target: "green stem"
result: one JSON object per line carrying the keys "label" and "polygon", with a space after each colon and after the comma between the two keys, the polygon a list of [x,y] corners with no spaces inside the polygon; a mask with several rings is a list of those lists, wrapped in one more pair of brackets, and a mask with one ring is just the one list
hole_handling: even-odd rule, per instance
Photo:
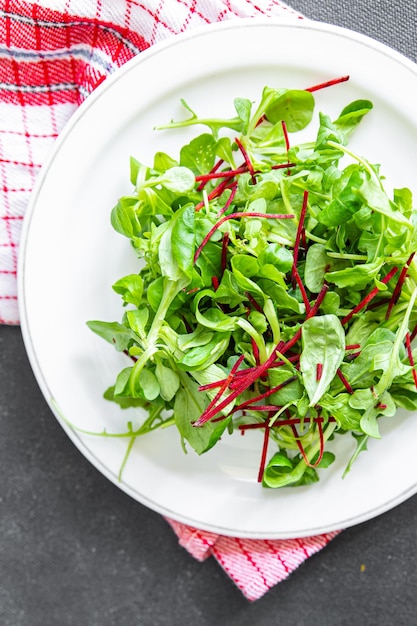
{"label": "green stem", "polygon": [[278,344],[280,340],[281,335],[278,318],[276,312],[275,308],[271,299],[268,297],[265,302],[263,310],[266,317],[270,325],[273,334],[273,338],[274,344]]}
{"label": "green stem", "polygon": [[156,342],[161,327],[170,305],[180,290],[179,284],[177,281],[167,280],[164,284],[164,289],[163,294],[147,337],[148,346],[152,346]]}
{"label": "green stem", "polygon": [[378,185],[380,187],[383,189],[382,181],[379,178],[376,173],[367,161],[354,153],[344,146],[336,142],[328,141],[327,145],[341,151],[362,165],[364,168],[370,175]]}
{"label": "green stem", "polygon": [[237,323],[243,330],[249,334],[251,338],[255,341],[259,350],[259,354],[260,362],[263,363],[267,361],[268,357],[265,342],[262,335],[245,319],[239,318],[237,321]]}
{"label": "green stem", "polygon": [[[307,464],[303,458],[294,468],[293,470],[285,474],[275,477],[274,478],[274,488],[283,487],[298,482],[302,477],[307,467]],[[310,463],[316,454],[320,451],[321,443],[322,442],[318,441],[316,443],[312,444],[310,448],[305,451],[306,457]],[[328,424],[323,434],[324,441],[327,441],[333,433],[336,427],[336,423],[328,423]]]}
{"label": "green stem", "polygon": [[312,233],[306,229],[305,232],[307,238],[317,243],[324,244],[322,245],[327,245],[328,241],[327,240],[317,236]]}
{"label": "green stem", "polygon": [[352,260],[365,261],[365,263],[368,259],[369,258],[365,255],[356,254],[348,253],[340,253],[327,251],[326,253],[328,257],[334,258]]}

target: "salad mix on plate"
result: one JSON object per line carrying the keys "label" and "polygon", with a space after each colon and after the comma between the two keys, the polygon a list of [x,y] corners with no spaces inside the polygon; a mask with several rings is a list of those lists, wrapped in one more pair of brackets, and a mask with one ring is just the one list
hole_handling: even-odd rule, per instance
{"label": "salad mix on plate", "polygon": [[[122,302],[121,321],[88,321],[89,328],[126,354],[126,365],[104,396],[122,407],[137,407],[143,418],[138,428],[129,421],[124,435],[130,439],[124,463],[137,437],[168,425],[177,429],[184,449],[206,454],[226,434],[256,429],[260,432],[259,483],[270,488],[310,484],[319,480],[318,468],[328,467],[335,459],[326,442],[344,434],[352,438],[352,455],[346,462],[346,474],[370,438],[380,438],[380,420],[394,417],[399,407],[413,412],[417,407],[417,376],[412,341],[417,332],[417,270],[413,259],[417,248],[416,214],[408,187],[386,192],[381,165],[372,163],[347,148],[350,137],[374,107],[369,100],[353,100],[334,119],[322,112],[315,116],[315,91],[327,88],[342,89],[347,76],[305,89],[264,88],[257,103],[241,97],[234,100],[235,115],[229,119],[200,117],[184,100],[185,118],[158,127],[158,131],[194,126],[201,132],[181,148],[177,157],[159,151],[150,165],[130,158],[131,192],[120,198],[110,214],[113,228],[129,239],[138,256],[138,267],[112,285]],[[312,130],[310,140],[296,141],[298,132]]]}

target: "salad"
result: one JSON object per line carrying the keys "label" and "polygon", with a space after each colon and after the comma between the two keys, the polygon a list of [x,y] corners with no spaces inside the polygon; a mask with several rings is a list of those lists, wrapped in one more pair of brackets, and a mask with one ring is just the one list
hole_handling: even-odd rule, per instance
{"label": "salad", "polygon": [[[158,428],[174,427],[185,452],[207,453],[222,438],[237,431],[260,430],[258,482],[269,488],[311,484],[319,480],[318,468],[326,468],[335,460],[327,442],[342,435],[352,438],[352,456],[346,460],[345,475],[370,438],[380,438],[380,420],[394,418],[398,408],[414,411],[417,407],[417,376],[412,342],[417,332],[417,272],[414,257],[417,247],[416,213],[408,187],[386,192],[382,168],[347,148],[351,136],[372,112],[373,104],[366,99],[348,103],[335,120],[315,109],[314,92],[320,89],[342,89],[347,76],[305,89],[264,88],[256,104],[245,97],[234,99],[235,115],[232,119],[202,118],[184,100],[185,119],[157,127],[157,133],[195,125],[197,134],[173,156],[159,151],[150,165],[130,158],[131,191],[119,199],[110,214],[113,228],[128,239],[139,257],[137,269],[111,286],[121,299],[121,321],[91,320],[87,326],[126,355],[126,364],[104,396],[124,408],[136,406],[144,417],[138,429],[128,422],[126,436],[131,438],[122,469],[137,438]],[[304,138],[311,129],[309,140],[297,141],[299,130]]]}

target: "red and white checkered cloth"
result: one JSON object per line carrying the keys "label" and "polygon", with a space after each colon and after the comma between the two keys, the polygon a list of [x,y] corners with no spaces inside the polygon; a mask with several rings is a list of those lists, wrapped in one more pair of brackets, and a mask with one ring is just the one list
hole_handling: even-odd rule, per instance
{"label": "red and white checkered cloth", "polygon": [[[238,17],[283,16],[301,20],[300,15],[279,0],[111,0],[42,0],[38,1],[0,0],[0,324],[19,324],[16,281],[18,248],[23,217],[38,173],[61,130],[74,111],[102,80],[132,57],[159,41],[197,26]],[[212,554],[249,600],[256,600],[288,575],[306,559],[326,545],[336,533],[301,539],[277,540],[252,540],[226,537],[199,530],[168,520],[184,548],[200,561]]]}

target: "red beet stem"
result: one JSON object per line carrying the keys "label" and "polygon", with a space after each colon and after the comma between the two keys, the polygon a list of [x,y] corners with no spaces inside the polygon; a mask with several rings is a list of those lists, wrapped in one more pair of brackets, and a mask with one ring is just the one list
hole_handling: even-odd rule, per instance
{"label": "red beet stem", "polygon": [[[253,410],[267,410],[265,409],[261,409],[255,404],[258,402],[276,393],[289,384],[297,379],[295,375],[290,377],[278,385],[271,388],[265,392],[247,400],[238,405],[234,409],[234,411],[242,410],[244,408],[249,408]],[[277,410],[281,407],[277,407],[276,410]],[[268,409],[269,411],[274,409]]]}
{"label": "red beet stem", "polygon": [[246,164],[238,168],[226,170],[218,172],[216,171],[212,171],[206,174],[198,175],[194,178],[197,182],[204,181],[208,181],[213,179],[226,178],[232,178],[236,176],[249,170]]}
{"label": "red beet stem", "polygon": [[[283,426],[290,426],[293,424],[297,424],[321,421],[324,419],[320,417],[312,418],[304,417],[306,418],[290,418],[286,419],[278,420],[271,426],[268,428],[279,428]],[[239,425],[238,429],[242,431],[256,429],[264,428],[269,425],[266,420],[265,422],[261,422],[246,424]],[[329,417],[327,421],[333,423],[336,421],[334,417]]]}
{"label": "red beet stem", "polygon": [[286,124],[284,120],[281,121],[281,122],[284,138],[286,149],[287,153],[289,151],[290,147],[290,145],[288,133]]}
{"label": "red beet stem", "polygon": [[306,91],[312,92],[325,88],[345,82],[349,80],[349,76],[348,75],[330,80],[313,86],[306,89]]}
{"label": "red beet stem", "polygon": [[308,198],[308,191],[304,191],[303,198],[303,202],[300,214],[300,217],[297,229],[296,237],[294,246],[293,257],[293,267],[295,271],[298,261],[299,248],[306,214]]}
{"label": "red beet stem", "polygon": [[309,312],[311,308],[305,288],[298,271],[294,266],[293,271],[293,275],[298,286],[300,290],[306,310],[306,313],[310,313]]}
{"label": "red beet stem", "polygon": [[318,382],[321,380],[323,369],[323,364],[321,363],[317,363],[316,366],[316,382]]}
{"label": "red beet stem", "polygon": [[263,478],[264,470],[265,470],[267,454],[269,439],[269,428],[267,425],[265,428],[264,434],[262,451],[260,465],[258,473],[258,482],[261,483]]}
{"label": "red beet stem", "polygon": [[407,272],[415,254],[414,252],[413,252],[402,269],[398,280],[388,304],[385,319],[388,320],[391,314],[393,308],[397,302],[400,296],[403,285],[407,275]]}
{"label": "red beet stem", "polygon": [[353,389],[347,380],[342,371],[338,367],[336,374],[337,372],[337,375],[345,387],[349,394],[353,394],[354,393]]}
{"label": "red beet stem", "polygon": [[[210,174],[213,174],[220,168],[224,161],[221,158],[213,167],[210,171],[209,175]],[[201,184],[197,187],[197,191],[202,191],[204,188],[209,179],[207,178],[203,178]]]}
{"label": "red beet stem", "polygon": [[[379,288],[375,287],[364,299],[341,320],[341,324],[346,324],[352,317],[366,306],[379,292]],[[390,271],[385,277],[381,279],[381,282],[385,284],[397,273],[399,267],[393,267]]]}
{"label": "red beet stem", "polygon": [[226,270],[227,264],[227,254],[229,239],[230,237],[228,232],[225,232],[223,236],[222,243],[221,264],[221,276],[222,278],[225,270]]}
{"label": "red beet stem", "polygon": [[219,217],[225,213],[232,203],[236,194],[237,190],[238,183],[236,182],[230,187],[231,191],[230,195],[223,208],[217,213],[217,217]]}
{"label": "red beet stem", "polygon": [[417,390],[417,373],[415,369],[415,364],[412,352],[411,343],[411,338],[410,333],[406,332],[405,342],[406,348],[409,361],[412,368],[412,372],[414,383]]}
{"label": "red beet stem", "polygon": [[194,256],[194,263],[198,259],[199,255],[214,233],[222,224],[228,220],[232,219],[236,219],[246,217],[254,217],[270,219],[293,219],[295,215],[291,214],[273,214],[257,212],[237,212],[224,216],[216,222],[204,238],[200,245],[197,249]]}
{"label": "red beet stem", "polygon": [[257,182],[255,180],[255,171],[253,165],[245,148],[240,140],[241,139],[235,138],[235,142],[241,152],[248,169],[252,177],[253,182]]}

